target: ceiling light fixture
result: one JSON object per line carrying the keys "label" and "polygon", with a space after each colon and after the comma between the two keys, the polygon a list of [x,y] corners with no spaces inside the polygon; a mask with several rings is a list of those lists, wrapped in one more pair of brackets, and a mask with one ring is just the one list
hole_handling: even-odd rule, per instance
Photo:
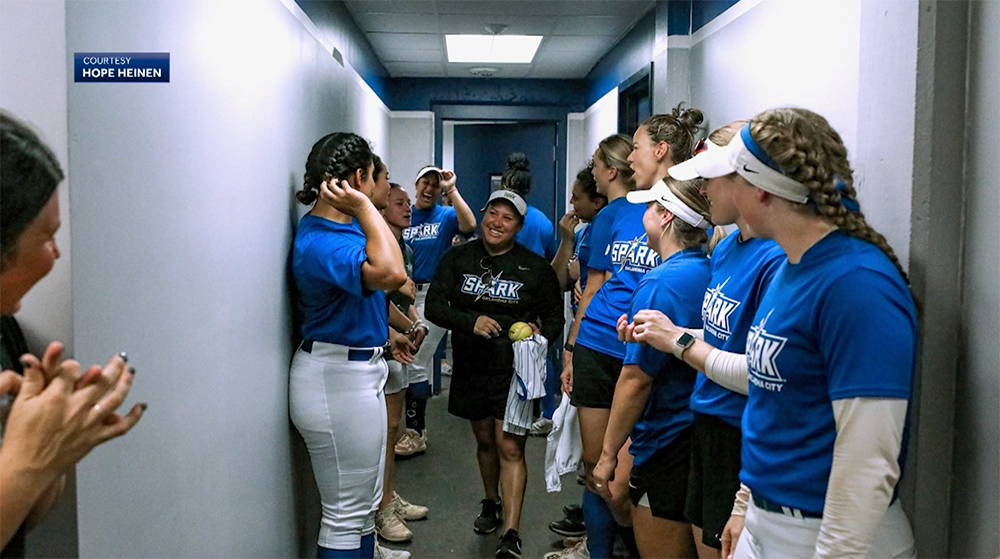
{"label": "ceiling light fixture", "polygon": [[454,63],[517,63],[526,64],[531,63],[543,36],[511,35],[490,34],[492,35],[446,35],[446,42],[448,54],[448,61]]}

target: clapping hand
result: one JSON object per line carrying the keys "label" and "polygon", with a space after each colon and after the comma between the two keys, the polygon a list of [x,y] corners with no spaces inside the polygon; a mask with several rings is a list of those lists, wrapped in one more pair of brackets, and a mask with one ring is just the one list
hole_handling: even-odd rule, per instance
{"label": "clapping hand", "polygon": [[12,445],[11,452],[33,468],[49,470],[57,476],[84,457],[97,445],[127,433],[141,418],[146,408],[145,402],[137,404],[124,416],[117,412],[132,387],[133,373],[127,370],[122,356],[114,356],[104,367],[92,366],[82,373],[79,363],[73,360],[62,361],[62,345],[56,341],[49,345],[41,361],[29,354],[23,355],[24,374],[6,428],[3,446]]}

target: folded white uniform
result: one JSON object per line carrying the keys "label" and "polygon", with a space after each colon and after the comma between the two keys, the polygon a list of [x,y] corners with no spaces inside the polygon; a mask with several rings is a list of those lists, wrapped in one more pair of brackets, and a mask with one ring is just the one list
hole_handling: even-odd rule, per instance
{"label": "folded white uniform", "polygon": [[532,400],[545,396],[547,339],[537,333],[530,337],[513,343],[514,359],[514,374],[512,378],[504,418],[503,431],[517,435],[527,434],[532,422]]}
{"label": "folded white uniform", "polygon": [[577,472],[582,459],[582,442],[576,407],[571,405],[569,395],[563,393],[560,405],[553,414],[553,426],[547,438],[545,465],[546,488],[548,492],[556,492],[561,491],[561,476],[570,473]]}

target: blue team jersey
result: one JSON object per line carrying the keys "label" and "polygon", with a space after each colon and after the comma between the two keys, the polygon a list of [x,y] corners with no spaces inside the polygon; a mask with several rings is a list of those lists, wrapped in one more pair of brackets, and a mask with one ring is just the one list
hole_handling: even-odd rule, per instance
{"label": "blue team jersey", "polygon": [[[738,229],[719,242],[711,256],[712,278],[704,295],[702,314],[705,341],[719,350],[743,354],[746,350],[746,337],[761,298],[786,257],[782,249],[774,241],[752,238],[741,242]],[[734,427],[740,428],[747,397],[720,386],[703,375],[698,375],[691,401],[692,411],[719,417]]]}
{"label": "blue team jersey", "polygon": [[745,344],[749,368],[749,398],[742,424],[743,434],[741,479],[755,494],[775,502],[818,514],[823,511],[836,433],[831,401],[861,397],[910,399],[917,329],[915,305],[902,276],[878,247],[835,230],[807,250],[798,264],[785,263],[777,273],[759,305]]}
{"label": "blue team jersey", "polygon": [[[612,273],[591,300],[586,310],[576,341],[580,345],[620,359],[625,356],[625,343],[618,340],[616,325],[618,318],[628,311],[633,293],[641,278],[648,272],[660,264],[659,256],[647,246],[642,217],[646,209],[646,204],[630,204],[624,196],[612,202],[599,213],[593,223],[591,237],[592,243],[588,267]],[[611,218],[611,226],[607,227],[607,220],[601,218]]]}
{"label": "blue team jersey", "polygon": [[554,257],[558,246],[554,232],[554,227],[550,219],[542,212],[533,206],[528,206],[522,229],[516,234],[516,241],[549,261]]}
{"label": "blue team jersey", "polygon": [[411,226],[403,230],[403,240],[412,248],[414,255],[414,266],[413,279],[415,283],[428,283],[433,279],[438,263],[445,252],[451,247],[454,236],[459,232],[457,216],[454,208],[435,204],[432,208],[421,210],[413,206],[411,214]]}
{"label": "blue team jersey", "polygon": [[[644,373],[653,377],[653,385],[643,413],[631,433],[630,454],[634,455],[634,465],[641,465],[657,451],[664,448],[692,423],[694,417],[689,404],[697,373],[694,369],[671,354],[665,354],[647,345],[628,343],[624,360],[624,365],[637,365]],[[701,322],[701,303],[711,275],[709,260],[700,247],[676,252],[641,279],[635,291],[628,314],[631,322],[637,312],[644,309],[660,310],[677,325],[686,328],[697,328]]]}
{"label": "blue team jersey", "polygon": [[308,214],[302,218],[295,238],[292,257],[292,268],[303,313],[302,336],[304,340],[318,341],[354,347],[380,347],[388,340],[388,308],[387,297],[383,291],[370,291],[363,288],[361,281],[361,267],[367,258],[364,235],[356,219],[349,224],[342,224]]}

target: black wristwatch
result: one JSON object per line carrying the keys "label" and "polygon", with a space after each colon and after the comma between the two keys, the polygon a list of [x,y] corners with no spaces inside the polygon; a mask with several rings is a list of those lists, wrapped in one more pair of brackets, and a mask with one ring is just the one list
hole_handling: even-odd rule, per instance
{"label": "black wristwatch", "polygon": [[575,349],[575,345],[572,343],[566,342],[564,345],[564,351],[566,351],[570,353],[573,353]]}

